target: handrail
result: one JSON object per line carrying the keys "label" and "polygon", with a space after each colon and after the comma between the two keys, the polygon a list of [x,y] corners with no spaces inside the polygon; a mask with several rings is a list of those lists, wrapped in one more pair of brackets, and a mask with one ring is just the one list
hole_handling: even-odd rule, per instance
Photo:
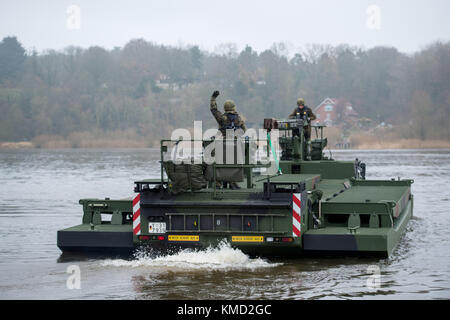
{"label": "handrail", "polygon": [[[251,139],[247,136],[248,137],[239,137],[237,136],[231,139],[224,138],[200,139],[191,138],[189,139],[180,139],[176,140],[168,139],[164,139],[160,140],[160,156],[161,184],[165,184],[164,177],[164,154],[168,151],[166,143],[168,142],[175,143],[178,147],[178,143],[183,142],[191,143],[196,142],[211,142],[220,141],[221,143],[232,142],[237,143],[235,142],[239,141],[245,144],[245,148],[244,155],[245,155],[244,164],[217,164],[216,162],[212,163],[213,173],[213,197],[216,198],[216,185],[217,179],[216,168],[239,168],[246,169],[247,187],[250,188],[253,186],[252,179],[252,175],[251,168],[259,168],[270,167],[270,163],[268,164],[263,164],[259,162],[253,164],[249,164],[250,160],[250,143],[257,141],[268,141],[267,148],[271,147],[273,152],[272,144],[268,133],[268,140],[258,139]],[[278,170],[281,174],[281,171],[278,160],[275,155],[278,167]],[[203,144],[202,147],[203,150]]]}

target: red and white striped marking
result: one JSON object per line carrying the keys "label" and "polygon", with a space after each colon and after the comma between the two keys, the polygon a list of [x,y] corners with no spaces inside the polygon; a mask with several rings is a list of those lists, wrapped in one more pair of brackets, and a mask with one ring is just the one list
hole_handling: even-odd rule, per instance
{"label": "red and white striped marking", "polygon": [[299,193],[295,193],[297,194],[293,194],[293,237],[300,237],[301,231],[301,194]]}
{"label": "red and white striped marking", "polygon": [[137,194],[132,203],[133,209],[133,234],[136,235],[140,235],[141,233],[140,214],[141,213],[140,208],[140,194]]}

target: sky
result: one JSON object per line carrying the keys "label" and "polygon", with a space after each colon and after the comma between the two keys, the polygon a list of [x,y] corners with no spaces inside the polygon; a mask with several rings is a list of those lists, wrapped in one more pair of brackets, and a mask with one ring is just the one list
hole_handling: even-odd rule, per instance
{"label": "sky", "polygon": [[27,50],[35,49],[40,52],[47,49],[60,50],[69,46],[79,46],[85,48],[96,45],[110,49],[123,46],[132,39],[140,38],[160,44],[175,46],[198,45],[202,50],[215,51],[223,44],[235,43],[239,51],[247,45],[260,52],[271,48],[274,43],[285,42],[290,53],[310,44],[325,44],[336,45],[344,43],[369,48],[376,46],[392,46],[405,53],[413,53],[438,40],[450,41],[450,0],[329,0],[230,0],[224,1],[208,0],[69,0],[0,0],[0,39],[7,36],[16,36]]}

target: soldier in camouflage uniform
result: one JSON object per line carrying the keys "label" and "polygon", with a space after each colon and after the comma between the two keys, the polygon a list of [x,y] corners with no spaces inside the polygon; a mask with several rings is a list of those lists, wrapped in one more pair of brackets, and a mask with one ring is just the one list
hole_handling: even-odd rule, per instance
{"label": "soldier in camouflage uniform", "polygon": [[235,130],[242,130],[241,134],[246,131],[245,123],[243,119],[236,111],[236,107],[234,101],[230,100],[225,101],[224,105],[224,109],[225,113],[220,112],[217,107],[216,99],[219,95],[219,91],[214,91],[214,92],[211,98],[210,109],[217,122],[219,126],[219,130],[225,138],[227,129]]}
{"label": "soldier in camouflage uniform", "polygon": [[[217,107],[216,99],[219,95],[219,91],[214,91],[211,98],[210,107],[211,112],[215,118],[217,122],[219,127],[218,129],[221,133],[223,138],[226,138],[226,130],[232,130],[239,135],[243,135],[246,130],[245,122],[243,118],[236,112],[236,108],[235,103],[231,100],[225,101],[224,105],[224,109],[225,113],[220,112]],[[240,189],[237,183],[233,182],[221,181],[216,181],[216,187],[221,188],[223,185],[224,189],[227,185],[229,183],[231,189]],[[229,169],[223,169],[226,170],[231,170]]]}
{"label": "soldier in camouflage uniform", "polygon": [[289,119],[293,119],[298,118],[305,120],[305,119],[308,120],[308,125],[305,130],[305,140],[307,141],[310,139],[311,135],[311,126],[310,121],[314,120],[317,118],[309,107],[305,106],[304,99],[299,98],[297,101],[297,108],[295,108],[293,112],[289,115]]}

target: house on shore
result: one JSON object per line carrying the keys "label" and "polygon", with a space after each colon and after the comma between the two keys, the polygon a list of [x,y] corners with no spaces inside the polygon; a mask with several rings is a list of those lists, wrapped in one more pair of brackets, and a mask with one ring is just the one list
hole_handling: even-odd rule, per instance
{"label": "house on shore", "polygon": [[313,112],[317,117],[316,121],[326,125],[330,127],[332,126],[336,126],[344,122],[354,122],[358,121],[358,114],[353,108],[352,104],[348,101],[342,98],[337,99],[335,98],[326,98],[316,107],[314,108]]}

